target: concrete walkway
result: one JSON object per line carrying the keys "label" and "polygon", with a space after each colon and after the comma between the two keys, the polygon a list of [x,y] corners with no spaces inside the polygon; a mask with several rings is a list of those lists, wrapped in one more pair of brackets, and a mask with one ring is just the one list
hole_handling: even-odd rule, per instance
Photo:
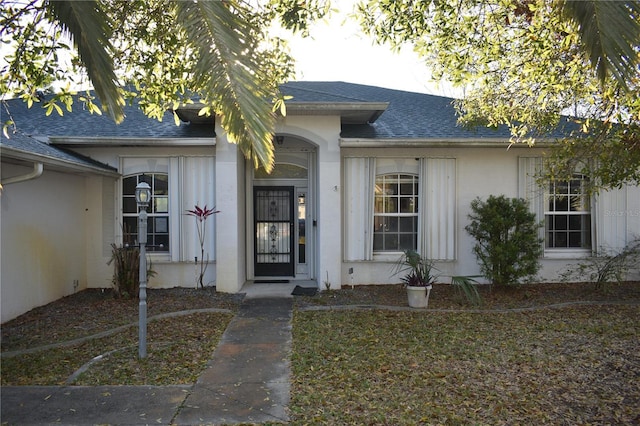
{"label": "concrete walkway", "polygon": [[256,284],[245,289],[247,293],[238,313],[231,321],[205,370],[193,386],[105,386],[89,387],[71,386],[55,387],[49,386],[1,387],[1,424],[20,425],[34,425],[53,424],[76,425],[111,424],[117,425],[168,424],[184,425],[286,422],[288,418],[291,340],[292,299],[291,292],[294,286]]}
{"label": "concrete walkway", "polygon": [[278,422],[288,422],[287,406],[289,401],[289,388],[291,341],[291,324],[292,298],[256,298],[244,301],[238,314],[230,323],[214,353],[213,358],[190,392],[175,420],[175,424],[218,424]]}

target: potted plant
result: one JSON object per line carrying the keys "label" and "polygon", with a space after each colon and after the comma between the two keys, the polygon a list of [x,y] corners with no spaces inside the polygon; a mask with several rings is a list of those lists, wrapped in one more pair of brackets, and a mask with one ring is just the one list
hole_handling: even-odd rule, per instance
{"label": "potted plant", "polygon": [[396,264],[395,274],[404,274],[401,278],[401,280],[407,290],[408,302],[410,307],[419,308],[427,308],[429,297],[432,286],[438,276],[433,273],[438,270],[434,266],[432,261],[424,258],[414,250],[405,250],[403,254]]}

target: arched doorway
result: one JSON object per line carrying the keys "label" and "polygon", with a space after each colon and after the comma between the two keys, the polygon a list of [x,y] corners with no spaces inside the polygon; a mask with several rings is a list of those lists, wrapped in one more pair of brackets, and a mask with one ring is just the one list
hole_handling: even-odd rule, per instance
{"label": "arched doorway", "polygon": [[252,186],[249,212],[253,217],[249,243],[251,264],[248,263],[249,275],[258,278],[293,278],[302,280],[315,279],[314,261],[315,255],[315,213],[314,198],[315,148],[303,141],[287,138],[285,143],[276,147],[276,164],[271,174],[267,174],[263,169],[253,170]]}

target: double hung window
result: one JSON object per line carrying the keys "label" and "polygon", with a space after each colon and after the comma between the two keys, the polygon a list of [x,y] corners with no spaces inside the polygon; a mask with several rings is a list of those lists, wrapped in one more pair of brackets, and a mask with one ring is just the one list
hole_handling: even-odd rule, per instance
{"label": "double hung window", "polygon": [[157,252],[168,252],[170,239],[169,216],[169,188],[168,173],[147,173],[127,176],[123,178],[122,195],[124,244],[137,244],[138,238],[138,207],[135,198],[135,189],[139,182],[146,182],[151,188],[151,200],[148,208],[147,233],[147,250]]}
{"label": "double hung window", "polygon": [[433,260],[451,261],[455,259],[456,173],[456,160],[452,158],[402,158],[346,157],[344,173],[344,209],[345,213],[344,240],[345,259],[351,261],[388,261],[397,260],[398,254],[406,250],[414,250]]}
{"label": "double hung window", "polygon": [[416,250],[418,243],[418,175],[393,173],[376,176],[375,180],[373,250],[375,252],[395,252],[410,249]]}
{"label": "double hung window", "polygon": [[591,218],[590,199],[585,190],[586,177],[577,173],[570,181],[564,181],[552,182],[548,187],[545,196],[545,249],[591,249]]}

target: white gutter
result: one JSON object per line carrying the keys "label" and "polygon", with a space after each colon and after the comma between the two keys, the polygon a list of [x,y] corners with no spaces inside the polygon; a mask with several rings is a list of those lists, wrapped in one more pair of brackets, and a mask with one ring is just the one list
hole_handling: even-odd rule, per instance
{"label": "white gutter", "polygon": [[2,155],[6,158],[12,158],[24,161],[25,162],[42,163],[55,168],[61,167],[68,171],[84,173],[96,173],[100,175],[117,178],[121,176],[116,170],[111,171],[97,166],[79,164],[65,159],[61,159],[46,155],[37,155],[30,152],[9,148],[3,145],[0,150],[0,155]]}
{"label": "white gutter", "polygon": [[8,184],[17,183],[34,179],[38,178],[42,175],[43,171],[43,162],[34,162],[33,171],[24,175],[16,176],[3,179],[0,183],[3,186]]}
{"label": "white gutter", "polygon": [[392,138],[382,139],[340,138],[339,145],[342,148],[384,148],[395,147],[426,148],[479,147],[487,148],[491,147],[496,148],[516,148],[547,147],[553,144],[553,141],[549,139],[539,139],[531,146],[525,143],[512,143],[506,138],[462,138],[440,139],[431,138],[419,139]]}
{"label": "white gutter", "polygon": [[216,142],[216,138],[214,134],[210,137],[184,138],[151,138],[129,137],[77,137],[55,136],[49,136],[52,145],[65,147],[72,146],[112,147],[117,146],[125,146],[129,147],[142,146],[215,146]]}

